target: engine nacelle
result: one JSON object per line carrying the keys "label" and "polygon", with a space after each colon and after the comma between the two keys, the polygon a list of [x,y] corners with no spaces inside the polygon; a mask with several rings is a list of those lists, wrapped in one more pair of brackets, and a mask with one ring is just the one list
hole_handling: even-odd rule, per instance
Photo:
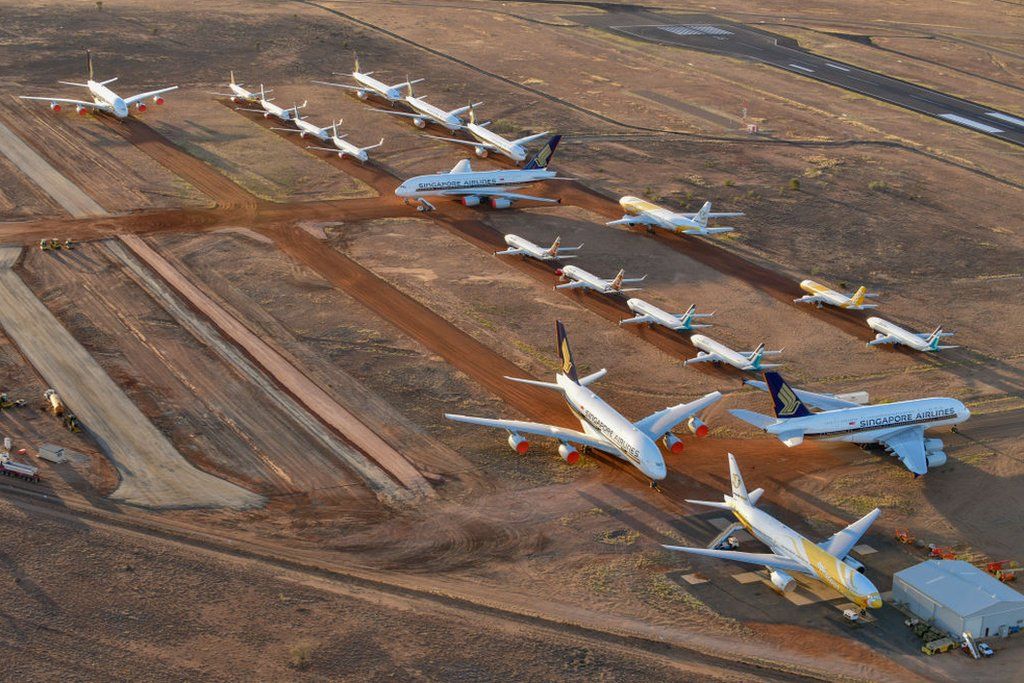
{"label": "engine nacelle", "polygon": [[529,447],[529,442],[523,437],[517,434],[509,433],[508,442],[511,448],[521,455],[525,455],[528,451]]}
{"label": "engine nacelle", "polygon": [[843,561],[846,565],[850,567],[856,571],[863,574],[866,570],[865,566],[857,560],[851,557],[846,557]]}
{"label": "engine nacelle", "polygon": [[230,96],[230,101],[233,103],[240,103],[244,100],[236,96],[232,96],[231,98]]}
{"label": "engine nacelle", "polygon": [[427,123],[425,119],[418,117],[414,117],[413,122],[416,127],[423,129],[426,127]]}
{"label": "engine nacelle", "polygon": [[300,139],[305,139],[307,134],[305,131],[301,131],[299,132],[300,136]]}
{"label": "engine nacelle", "polygon": [[480,146],[476,146],[474,149],[476,155],[480,158],[486,158],[490,151],[485,148]]}
{"label": "engine nacelle", "polygon": [[706,437],[709,432],[709,426],[697,417],[695,416],[689,419],[687,423],[688,429],[696,436],[700,438]]}
{"label": "engine nacelle", "polygon": [[62,108],[60,104],[56,102],[52,102],[48,105],[52,111],[57,112],[61,111]]}
{"label": "engine nacelle", "polygon": [[506,209],[512,206],[512,201],[506,198],[500,197],[491,197],[490,202],[492,208],[497,209]]}
{"label": "engine nacelle", "polygon": [[[271,117],[271,113],[269,112],[265,112],[263,115],[265,119],[269,119]],[[285,120],[288,120],[287,116],[286,118],[285,116]]]}
{"label": "engine nacelle", "polygon": [[780,592],[787,593],[793,591],[796,587],[796,582],[794,578],[787,573],[781,570],[770,570],[770,578],[771,582]]}
{"label": "engine nacelle", "polygon": [[136,104],[136,110],[139,112],[144,112],[147,110],[147,106],[144,103],[140,102]]}
{"label": "engine nacelle", "polygon": [[76,105],[76,112],[80,115],[84,115],[88,114],[88,108],[80,105]]}
{"label": "engine nacelle", "polygon": [[356,93],[357,97],[361,100],[367,100],[369,96],[369,92],[365,90],[357,90]]}
{"label": "engine nacelle", "polygon": [[663,443],[666,449],[673,453],[681,453],[684,449],[684,445],[683,440],[671,433],[667,433],[663,439]]}
{"label": "engine nacelle", "polygon": [[481,198],[479,196],[471,195],[466,195],[461,198],[461,203],[468,207],[478,206],[481,202]]}
{"label": "engine nacelle", "polygon": [[946,464],[948,459],[946,453],[943,451],[939,450],[935,451],[926,452],[926,462],[929,469],[936,468]]}
{"label": "engine nacelle", "polygon": [[944,445],[942,439],[933,438],[929,438],[924,440],[924,445],[926,452],[937,451],[943,450]]}
{"label": "engine nacelle", "polygon": [[580,455],[576,448],[566,443],[561,443],[558,448],[558,452],[564,461],[571,465],[575,464],[578,462]]}
{"label": "engine nacelle", "polygon": [[152,102],[157,105],[163,105],[165,101],[163,97],[159,96],[155,96],[152,98]]}

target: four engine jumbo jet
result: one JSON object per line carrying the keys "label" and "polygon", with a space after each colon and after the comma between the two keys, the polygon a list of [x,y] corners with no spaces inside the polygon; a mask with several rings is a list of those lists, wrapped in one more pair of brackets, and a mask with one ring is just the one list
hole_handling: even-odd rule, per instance
{"label": "four engine jumbo jet", "polygon": [[354,69],[349,75],[358,85],[345,84],[315,80],[314,83],[351,90],[362,100],[367,100],[371,94],[379,96],[392,104],[403,100],[403,92],[407,89],[411,90],[412,84],[421,82],[425,79],[408,80],[394,85],[388,85],[372,77],[373,72],[361,72],[358,57],[356,57],[354,63]]}
{"label": "four engine jumbo jet", "polygon": [[639,298],[631,298],[626,302],[631,311],[638,314],[631,318],[620,320],[618,325],[635,324],[641,324],[660,325],[673,330],[687,330],[710,327],[710,324],[699,324],[692,322],[696,319],[713,317],[714,313],[696,313],[696,304],[691,305],[685,313],[681,314],[670,313]]}
{"label": "four engine jumbo jet", "polygon": [[623,218],[608,222],[609,226],[625,225],[630,226],[642,225],[651,228],[659,228],[681,234],[704,236],[732,232],[736,228],[728,227],[708,227],[709,218],[743,216],[743,212],[711,213],[711,202],[706,202],[696,214],[673,212],[650,202],[633,196],[623,196],[619,202],[626,214]]}
{"label": "four engine jumbo jet", "polygon": [[545,248],[515,234],[508,234],[503,238],[509,248],[494,252],[494,255],[518,255],[543,261],[560,260],[576,258],[575,252],[582,248],[583,244],[573,247],[561,247],[561,237],[556,237],[550,248]]}
{"label": "four engine jumbo jet", "polygon": [[776,356],[781,354],[782,350],[766,350],[764,343],[759,344],[755,350],[750,352],[742,351],[736,351],[721,343],[701,334],[695,334],[690,337],[691,343],[700,350],[697,356],[684,361],[685,366],[702,362],[725,363],[743,371],[760,371],[767,368],[778,367],[779,364],[763,363],[762,359],[766,356]]}
{"label": "four engine jumbo jet", "polygon": [[120,120],[126,119],[130,115],[133,105],[137,112],[143,112],[147,110],[146,100],[150,100],[153,104],[160,105],[164,103],[163,94],[177,89],[178,86],[171,86],[141,93],[125,98],[119,96],[106,86],[117,80],[117,77],[102,81],[95,81],[91,51],[86,51],[88,79],[86,83],[59,81],[61,84],[87,88],[92,97],[91,101],[64,98],[33,96],[18,96],[22,99],[48,102],[52,111],[59,112],[63,105],[73,105],[78,113],[83,115],[91,111],[106,113]]}
{"label": "four engine jumbo jet", "polygon": [[848,310],[863,310],[877,308],[877,305],[864,303],[865,299],[875,298],[879,295],[872,293],[868,293],[867,288],[863,286],[859,287],[854,294],[848,295],[842,293],[809,279],[805,279],[800,284],[801,289],[809,293],[809,294],[794,300],[794,303],[815,303],[819,309],[825,304]]}
{"label": "four engine jumbo jet", "polygon": [[[765,372],[764,382],[750,381],[745,382],[772,395],[775,417],[740,409],[728,410],[736,417],[775,436],[789,447],[798,446],[807,436],[829,441],[845,441],[864,444],[878,443],[902,461],[915,477],[925,474],[931,468],[941,466],[947,460],[941,439],[926,439],[924,433],[927,428],[960,424],[970,417],[970,412],[961,401],[950,398],[928,398],[865,406],[827,394],[820,394],[792,389],[777,372]],[[818,408],[821,412],[810,412],[808,405]]]}
{"label": "four engine jumbo jet", "polygon": [[529,444],[523,434],[531,434],[559,440],[558,454],[569,464],[577,463],[579,455],[576,445],[594,448],[628,462],[651,480],[652,487],[667,476],[665,463],[656,441],[660,439],[669,451],[680,452],[684,442],[671,431],[685,420],[690,431],[701,438],[708,433],[708,427],[697,417],[698,413],[721,398],[721,392],[714,391],[695,401],[666,408],[636,422],[631,422],[602,400],[588,386],[606,375],[605,368],[584,377],[579,378],[563,323],[556,321],[557,350],[561,361],[561,371],[556,374],[554,383],[510,377],[506,379],[561,392],[570,409],[581,423],[582,431],[524,421],[493,419],[452,414],[444,415],[450,420],[507,430],[509,447],[521,454],[528,452]]}
{"label": "four engine jumbo jet", "polygon": [[932,333],[914,333],[880,317],[869,317],[866,322],[877,334],[874,340],[867,342],[867,346],[875,346],[884,344],[905,345],[922,352],[932,352],[949,349],[959,348],[955,345],[940,345],[941,339],[954,335],[950,332],[944,332],[941,327],[937,327]]}
{"label": "four engine jumbo jet", "polygon": [[646,275],[639,278],[624,278],[624,270],[620,270],[612,279],[605,279],[597,276],[579,267],[570,265],[556,271],[562,281],[568,281],[561,284],[555,285],[555,289],[573,289],[586,288],[604,294],[611,294],[641,290],[641,287],[623,287],[623,285],[640,283],[646,279]]}
{"label": "four engine jumbo jet", "polygon": [[764,566],[768,570],[771,583],[780,592],[791,592],[797,585],[791,573],[799,573],[825,583],[863,609],[882,607],[880,592],[864,574],[864,564],[848,556],[850,552],[881,513],[878,507],[821,543],[816,544],[756,506],[764,491],[760,487],[748,493],[734,456],[728,453],[732,495],[724,495],[724,502],[693,500],[687,502],[731,512],[742,526],[773,552],[756,553],[714,549],[664,545],[666,549],[731,561]]}

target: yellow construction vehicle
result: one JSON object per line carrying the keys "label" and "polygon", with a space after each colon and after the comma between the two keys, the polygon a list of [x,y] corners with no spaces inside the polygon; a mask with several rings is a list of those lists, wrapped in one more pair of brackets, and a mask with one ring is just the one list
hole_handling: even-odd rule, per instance
{"label": "yellow construction vehicle", "polygon": [[45,251],[51,249],[51,241],[44,238],[40,240],[40,250]]}
{"label": "yellow construction vehicle", "polygon": [[64,250],[72,250],[76,247],[75,246],[74,242],[69,238],[65,240],[63,246]]}
{"label": "yellow construction vehicle", "polygon": [[931,655],[948,651],[954,648],[956,644],[950,637],[944,637],[927,643],[920,648],[924,654]]}
{"label": "yellow construction vehicle", "polygon": [[12,399],[7,392],[0,392],[0,409],[7,409],[24,406],[26,401],[23,399]]}

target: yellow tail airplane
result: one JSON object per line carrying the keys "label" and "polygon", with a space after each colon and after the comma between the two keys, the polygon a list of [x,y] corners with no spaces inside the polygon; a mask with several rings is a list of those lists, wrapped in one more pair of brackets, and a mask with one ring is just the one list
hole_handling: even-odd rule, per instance
{"label": "yellow tail airplane", "polygon": [[877,298],[877,294],[868,293],[867,288],[863,285],[851,295],[847,295],[809,279],[805,279],[800,284],[801,289],[809,294],[794,300],[795,303],[815,303],[820,308],[826,304],[849,310],[861,310],[877,308],[876,304],[866,304],[864,299]]}
{"label": "yellow tail airplane", "polygon": [[732,495],[724,495],[724,502],[687,500],[687,502],[730,511],[748,532],[771,549],[772,553],[756,553],[665,545],[666,549],[763,566],[769,569],[771,584],[782,593],[794,590],[797,583],[790,573],[800,573],[825,583],[863,609],[882,607],[882,602],[879,591],[863,573],[864,565],[847,555],[881,513],[877,508],[820,544],[814,543],[765,512],[755,507],[764,490],[759,488],[748,493],[734,456],[728,453]]}

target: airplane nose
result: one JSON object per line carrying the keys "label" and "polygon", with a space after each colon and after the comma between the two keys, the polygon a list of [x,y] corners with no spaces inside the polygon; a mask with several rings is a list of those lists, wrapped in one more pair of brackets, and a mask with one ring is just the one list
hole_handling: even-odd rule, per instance
{"label": "airplane nose", "polygon": [[879,595],[875,594],[868,597],[867,606],[873,609],[878,609],[882,607],[883,603]]}
{"label": "airplane nose", "polygon": [[395,190],[395,195],[399,197],[407,197],[408,193],[407,189],[404,184],[398,186]]}

